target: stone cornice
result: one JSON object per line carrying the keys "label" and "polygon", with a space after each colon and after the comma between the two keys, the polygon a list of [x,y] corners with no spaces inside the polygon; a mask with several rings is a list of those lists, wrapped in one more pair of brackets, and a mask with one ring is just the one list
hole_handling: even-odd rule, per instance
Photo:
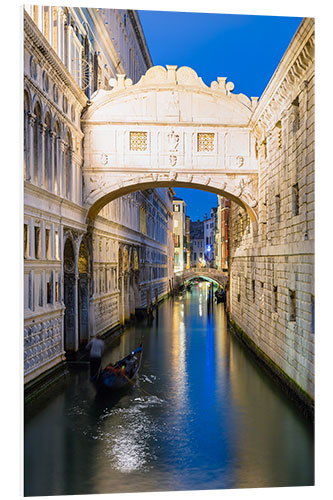
{"label": "stone cornice", "polygon": [[[44,92],[32,78],[30,75],[25,74],[24,77],[27,83],[26,89],[30,88],[29,87],[33,88],[34,92],[42,99],[47,101],[47,105],[50,110],[53,110],[59,119],[59,120],[64,122],[73,130],[75,130],[75,135],[82,139],[84,135],[81,129],[74,123],[71,120],[64,112],[60,107],[58,103],[57,105],[52,99],[51,100],[49,95]],[[29,119],[31,115],[32,121],[37,117],[33,113],[29,112]]]}
{"label": "stone cornice", "polygon": [[148,69],[150,67],[153,65],[150,53],[141,27],[140,22],[138,18],[138,14],[134,11],[132,10],[128,10],[129,17],[131,21],[136,37],[142,53],[144,60]]}
{"label": "stone cornice", "polygon": [[254,127],[258,126],[261,128],[271,127],[278,111],[281,114],[294,98],[293,93],[295,88],[308,73],[314,62],[314,20],[311,18],[305,18],[302,22],[291,43],[266,88],[251,118],[251,125]]}
{"label": "stone cornice", "polygon": [[29,38],[34,46],[43,56],[50,65],[57,76],[67,88],[69,88],[81,106],[84,107],[88,100],[82,89],[77,84],[71,75],[54,50],[44,37],[26,11],[24,11],[24,30],[25,36]]}

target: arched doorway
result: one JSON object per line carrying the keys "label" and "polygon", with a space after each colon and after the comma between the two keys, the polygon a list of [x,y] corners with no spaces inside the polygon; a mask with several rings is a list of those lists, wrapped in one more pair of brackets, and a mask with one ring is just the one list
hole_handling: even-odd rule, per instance
{"label": "arched doorway", "polygon": [[130,319],[130,297],[129,299],[130,291],[130,284],[129,263],[129,253],[127,248],[125,248],[124,255],[124,260],[123,275],[124,273],[123,290],[124,316],[124,320],[127,321]]}
{"label": "arched doorway", "polygon": [[70,238],[67,237],[64,248],[64,302],[65,306],[64,325],[64,348],[66,352],[72,352],[76,349],[75,334],[75,304],[76,300],[75,295],[75,261],[73,244]]}
{"label": "arched doorway", "polygon": [[89,338],[89,263],[88,252],[84,241],[82,241],[80,246],[78,262],[78,271],[79,275],[78,284],[78,340],[79,346],[85,345]]}
{"label": "arched doorway", "polygon": [[123,263],[123,251],[121,247],[120,247],[118,251],[118,281],[119,297],[118,301],[119,307],[119,320],[121,325],[124,324],[125,315],[124,314],[124,284]]}

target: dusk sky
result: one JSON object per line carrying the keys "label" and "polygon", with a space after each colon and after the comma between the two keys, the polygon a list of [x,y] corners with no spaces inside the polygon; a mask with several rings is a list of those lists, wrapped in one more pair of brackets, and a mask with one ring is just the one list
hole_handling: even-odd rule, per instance
{"label": "dusk sky", "polygon": [[[192,13],[149,11],[138,10],[146,39],[154,65],[167,65],[188,66],[194,69],[208,86],[220,76],[235,84],[234,93],[242,93],[248,96],[261,96],[278,65],[302,20],[300,17],[287,17]],[[187,213],[192,220],[203,219],[206,212],[209,217],[210,208],[217,205],[217,195],[210,193],[184,188],[175,188],[176,195],[184,199],[187,204]]]}

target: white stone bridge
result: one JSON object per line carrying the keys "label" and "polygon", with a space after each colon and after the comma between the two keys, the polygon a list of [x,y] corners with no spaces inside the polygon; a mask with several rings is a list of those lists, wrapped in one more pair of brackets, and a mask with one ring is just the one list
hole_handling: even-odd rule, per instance
{"label": "white stone bridge", "polygon": [[181,284],[189,280],[196,278],[203,278],[209,281],[213,281],[219,285],[225,287],[227,280],[227,275],[216,269],[210,268],[193,268],[176,273],[175,274],[175,280],[176,284]]}
{"label": "white stone bridge", "polygon": [[157,187],[180,187],[195,188],[219,194],[241,205],[247,212],[254,223],[257,219],[258,193],[258,167],[256,138],[250,124],[251,117],[257,105],[257,98],[250,99],[243,94],[232,94],[234,84],[220,77],[208,87],[192,68],[172,66],[156,66],[149,69],[136,85],[123,74],[109,81],[113,90],[100,90],[95,93],[82,118],[82,126],[85,137],[83,174],[84,182],[84,204],[87,211],[87,219],[93,221],[101,208],[114,199],[134,191]]}

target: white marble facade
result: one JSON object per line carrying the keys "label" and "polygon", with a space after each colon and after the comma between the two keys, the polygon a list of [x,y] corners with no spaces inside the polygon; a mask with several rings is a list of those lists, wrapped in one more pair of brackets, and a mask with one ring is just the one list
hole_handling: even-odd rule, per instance
{"label": "white marble facade", "polygon": [[171,286],[173,267],[170,241],[172,237],[172,190],[166,188],[137,192],[110,202],[97,216],[92,228],[87,222],[83,198],[84,185],[82,175],[84,135],[81,128],[80,118],[92,95],[99,89],[109,89],[109,80],[119,73],[127,73],[135,83],[152,64],[136,11],[127,10],[72,8],[63,7],[25,6],[24,13],[24,363],[25,382],[30,382],[64,360],[65,353],[76,352],[93,334],[104,333],[130,318],[137,308],[145,308],[149,302],[166,294]]}

